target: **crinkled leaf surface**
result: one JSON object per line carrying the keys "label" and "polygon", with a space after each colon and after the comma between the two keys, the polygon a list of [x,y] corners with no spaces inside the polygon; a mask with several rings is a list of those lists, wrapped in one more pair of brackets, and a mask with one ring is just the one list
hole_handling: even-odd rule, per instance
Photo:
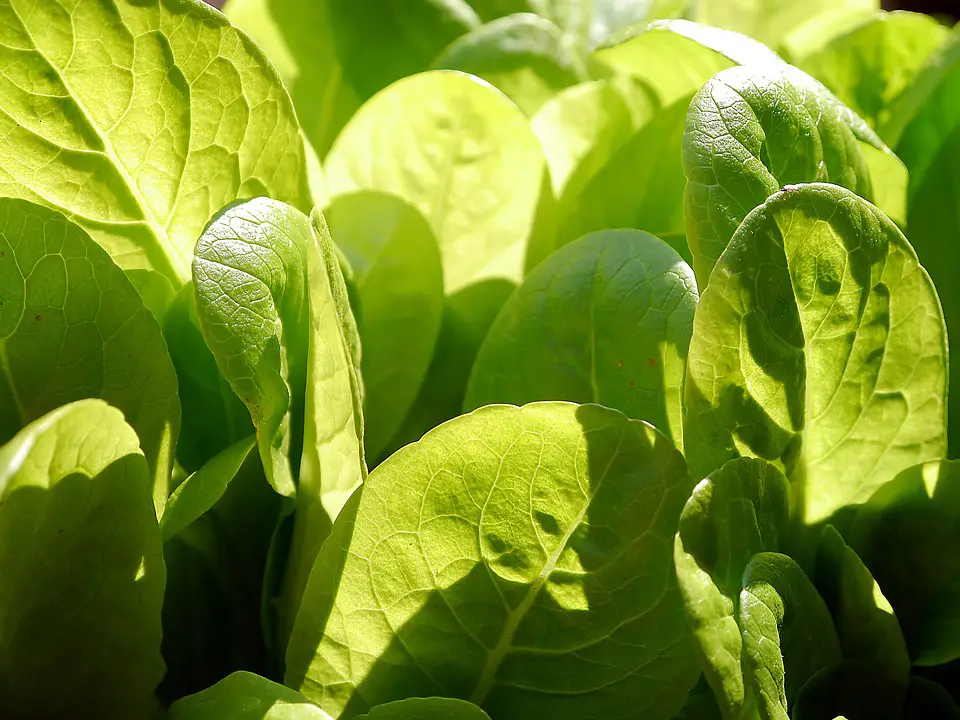
{"label": "crinkled leaf surface", "polygon": [[844,658],[872,664],[886,676],[888,682],[899,683],[905,689],[910,669],[910,661],[905,641],[894,611],[876,581],[857,554],[849,547],[836,529],[828,525],[824,529],[818,545],[814,583],[829,608],[837,630]]}
{"label": "crinkled leaf surface", "polygon": [[461,699],[439,698],[412,698],[383,704],[375,707],[367,713],[361,716],[358,720],[489,720],[489,716],[477,706]]}
{"label": "crinkled leaf surface", "polygon": [[153,709],[153,691],[165,672],[160,654],[161,616],[165,571],[157,520],[152,502],[150,476],[134,430],[124,422],[122,413],[101,400],[88,399],[67,404],[28,425],[0,450],[0,707],[11,717],[73,717],[78,713],[104,719],[146,718]]}
{"label": "crinkled leaf surface", "polygon": [[254,430],[249,411],[235,393],[217,367],[217,362],[203,338],[196,309],[196,295],[193,281],[188,281],[178,292],[164,318],[163,333],[176,373],[182,412],[181,431],[177,446],[177,461],[188,472],[195,472],[218,453],[253,434]]}
{"label": "crinkled leaf surface", "polygon": [[221,372],[250,411],[268,480],[280,494],[297,496],[298,510],[289,562],[287,600],[292,618],[315,553],[344,502],[366,473],[362,445],[362,416],[358,370],[359,346],[340,271],[324,218],[316,212],[312,221],[290,206],[263,197],[228,208],[209,225],[197,245],[194,269],[198,313],[203,334]]}
{"label": "crinkled leaf surface", "polygon": [[716,75],[694,96],[687,119],[683,143],[683,164],[686,177],[686,230],[699,285],[706,288],[714,264],[748,213],[785,185],[821,181],[841,185],[870,200],[872,196],[869,170],[858,148],[858,137],[870,134],[869,129],[834,97],[801,72],[785,67],[778,69],[751,67],[732,68]]}
{"label": "crinkled leaf surface", "polygon": [[738,616],[743,640],[743,670],[745,684],[756,700],[759,717],[765,720],[788,720],[787,710],[806,681],[820,670],[839,662],[841,658],[839,641],[828,610],[816,589],[799,566],[789,557],[780,553],[765,552],[754,556],[744,571]]}
{"label": "crinkled leaf surface", "polygon": [[960,463],[943,461],[928,463],[907,469],[893,481],[876,492],[858,515],[851,532],[850,541],[872,572],[896,613],[905,636],[912,660],[921,666],[942,664],[960,657],[960,644],[957,630],[960,626],[960,522]]}
{"label": "crinkled leaf surface", "polygon": [[613,230],[589,235],[560,249],[530,274],[496,317],[474,365],[464,403],[465,411],[493,403],[523,404],[538,400],[562,400],[599,403],[653,424],[682,448],[682,386],[687,352],[698,295],[691,270],[675,251],[657,238],[639,231]]}
{"label": "crinkled leaf surface", "polygon": [[338,196],[325,212],[333,238],[350,263],[360,312],[358,321],[363,350],[361,363],[365,394],[364,400],[365,418],[364,439],[367,456],[378,459],[398,430],[416,398],[431,362],[443,315],[444,295],[440,251],[429,224],[415,208],[398,197],[370,191]]}
{"label": "crinkled leaf surface", "polygon": [[361,104],[361,99],[345,77],[336,52],[330,18],[330,0],[228,0],[222,8],[232,23],[254,38],[264,49],[279,73],[285,87],[290,91],[301,127],[320,157],[325,156],[338,133]]}
{"label": "crinkled leaf surface", "polygon": [[[907,221],[911,240],[921,261],[936,283],[950,335],[953,339],[960,337],[960,286],[954,281],[955,268],[960,267],[960,245],[951,239],[960,235],[960,222],[955,209],[960,198],[960,185],[956,176],[957,160],[960,154],[960,30],[954,30],[946,41],[931,57],[893,107],[889,121],[881,131],[903,160],[910,172]],[[950,406],[950,458],[960,457],[960,393],[954,393]],[[960,388],[960,363],[954,362],[951,368],[951,385]]]}
{"label": "crinkled leaf surface", "polygon": [[249,672],[238,671],[233,673],[213,686],[196,694],[178,700],[170,709],[170,720],[330,720],[330,716],[295,691]]}
{"label": "crinkled leaf surface", "polygon": [[14,0],[4,6],[0,66],[7,81],[0,89],[0,190],[3,195],[20,197],[54,207],[75,219],[123,268],[151,268],[178,284],[188,279],[194,243],[213,212],[240,196],[270,195],[303,208],[309,207],[301,144],[293,106],[275,71],[259,49],[208,5],[192,0],[85,2]]}
{"label": "crinkled leaf surface", "polygon": [[586,69],[581,59],[566,44],[560,29],[548,20],[530,13],[522,13],[503,17],[481,26],[451,43],[431,64],[431,68],[458,70],[483,78],[505,93],[528,115],[535,113],[548,99],[559,91],[586,79]]}
{"label": "crinkled leaf surface", "polygon": [[946,448],[945,399],[947,364],[944,324],[933,285],[900,231],[878,209],[837,185],[815,184],[790,187],[774,195],[748,216],[717,263],[695,316],[685,387],[686,411],[684,430],[686,456],[695,475],[705,474],[737,455],[759,456],[781,466],[795,488],[799,521],[809,523],[822,521],[844,506],[861,503],[906,467],[942,456]]}
{"label": "crinkled leaf surface", "polygon": [[96,396],[119,408],[137,433],[153,477],[154,499],[159,515],[166,499],[180,421],[177,381],[158,323],[126,276],[82,228],[55,211],[19,199],[0,199],[0,443],[9,440],[20,428],[65,403]]}
{"label": "crinkled leaf surface", "polygon": [[801,59],[797,65],[821,81],[848,106],[876,128],[882,127],[887,121],[892,103],[908,86],[926,59],[948,35],[947,29],[935,19],[927,15],[909,12],[884,12],[877,14],[869,21],[834,39],[819,51]]}
{"label": "crinkled leaf surface", "polygon": [[317,561],[287,651],[287,683],[339,718],[352,718],[377,704],[411,696],[440,694],[470,700],[496,718],[527,718],[540,713],[558,718],[673,718],[699,674],[673,576],[670,538],[692,484],[681,455],[652,427],[604,407],[538,402],[524,407],[491,406],[446,423],[381,464],[345,508]]}
{"label": "crinkled leaf surface", "polygon": [[448,44],[481,24],[479,17],[465,0],[325,0],[329,5],[329,15],[336,52],[345,77],[362,98],[368,98],[397,80],[427,69],[431,62]]}
{"label": "crinkled leaf surface", "polygon": [[753,703],[745,683],[741,667],[743,644],[736,614],[744,571],[755,554],[779,550],[789,532],[789,486],[782,474],[767,462],[751,458],[740,458],[728,462],[697,485],[684,507],[675,541],[674,556],[677,577],[687,616],[700,652],[704,674],[726,718],[739,718]]}
{"label": "crinkled leaf surface", "polygon": [[521,278],[545,169],[542,150],[525,117],[513,103],[489,85],[461,72],[433,71],[400,80],[365,104],[336,140],[325,165],[331,198],[364,189],[391,193],[406,199],[426,217],[441,248],[445,291],[450,295],[473,283],[490,278],[504,278],[518,284]]}

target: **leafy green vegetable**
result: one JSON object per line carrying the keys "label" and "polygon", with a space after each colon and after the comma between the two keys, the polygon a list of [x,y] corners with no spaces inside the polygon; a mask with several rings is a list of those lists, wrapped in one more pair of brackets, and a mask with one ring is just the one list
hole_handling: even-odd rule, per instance
{"label": "leafy green vegetable", "polygon": [[480,25],[479,17],[464,0],[326,0],[329,4],[332,37],[345,78],[359,93],[361,98],[368,98],[395,81],[427,69],[433,59],[449,43]]}
{"label": "leafy green vegetable", "polygon": [[797,3],[790,0],[713,0],[709,2],[698,3],[694,18],[703,24],[720,27],[746,34],[772,47],[785,50],[792,57],[800,54],[813,37],[834,34],[868,19],[879,10],[879,0],[810,0],[804,3]]}
{"label": "leafy green vegetable", "polygon": [[745,569],[739,605],[739,619],[743,641],[743,668],[745,684],[756,700],[760,718],[787,718],[788,704],[809,679],[821,668],[829,667],[840,660],[840,646],[829,612],[813,585],[798,565],[788,556],[777,553],[763,552],[754,556]]}
{"label": "leafy green vegetable", "polygon": [[820,92],[807,75],[785,67],[776,70],[741,67],[723,71],[710,80],[696,95],[691,106],[683,142],[683,160],[686,177],[686,229],[699,285],[705,288],[717,259],[748,213],[781,188],[791,184],[821,181],[842,185],[870,200],[872,192],[868,168],[858,149],[857,137],[869,137],[869,130],[830,94]]}
{"label": "leafy green vegetable", "polygon": [[71,717],[79,713],[104,719],[146,717],[154,705],[153,691],[165,672],[160,655],[161,612],[165,575],[159,532],[151,496],[151,478],[134,430],[124,422],[122,413],[101,400],[88,399],[66,404],[28,425],[0,449],[0,707],[12,717]]}
{"label": "leafy green vegetable", "polygon": [[429,225],[416,209],[398,197],[371,191],[338,196],[325,212],[333,238],[350,262],[360,315],[359,329],[363,347],[361,367],[365,390],[365,446],[368,457],[378,458],[396,433],[416,398],[429,367],[440,329],[444,302],[443,281],[439,249]]}
{"label": "leafy green vegetable", "polygon": [[252,673],[237,671],[206,690],[179,700],[170,708],[170,720],[330,720],[330,716],[314,705],[297,692]]}
{"label": "leafy green vegetable", "polygon": [[337,56],[330,16],[330,0],[227,0],[223,10],[233,24],[252,36],[266,51],[293,99],[301,128],[318,154],[324,157],[338,133],[362,103],[357,91],[347,81]]}
{"label": "leafy green vegetable", "polygon": [[902,632],[893,610],[876,581],[857,554],[847,546],[839,532],[831,526],[826,526],[819,543],[814,580],[818,590],[829,608],[837,629],[844,657],[873,664],[886,675],[886,682],[901,682],[905,688],[910,668],[910,661]]}
{"label": "leafy green vegetable", "polygon": [[491,406],[441,426],[378,467],[342,513],[314,568],[287,652],[287,682],[339,718],[352,718],[376,704],[412,696],[441,694],[471,700],[496,718],[525,718],[538,711],[558,718],[611,717],[642,712],[646,718],[672,718],[698,675],[672,575],[669,538],[692,483],[679,453],[653,428],[605,408],[541,402],[523,407]]}
{"label": "leafy green vegetable", "polygon": [[737,613],[744,572],[754,555],[781,549],[789,530],[789,486],[782,474],[765,461],[749,458],[740,458],[727,463],[698,484],[687,501],[680,519],[674,550],[676,573],[687,617],[701,653],[704,674],[726,718],[741,718],[754,701],[742,672],[743,644]]}
{"label": "leafy green vegetable", "polygon": [[687,458],[695,475],[705,474],[737,455],[758,456],[781,465],[793,484],[801,523],[822,522],[844,506],[862,502],[906,467],[942,456],[946,449],[945,410],[947,359],[943,320],[933,285],[900,231],[880,211],[841,187],[823,184],[787,187],[750,213],[718,261],[695,316],[687,370],[684,433]]}
{"label": "leafy green vegetable", "polygon": [[476,706],[464,701],[448,698],[412,698],[379,705],[359,718],[369,720],[489,720],[489,716]]}
{"label": "leafy green vegetable", "polygon": [[905,470],[893,481],[878,490],[858,514],[851,531],[851,543],[871,570],[896,613],[905,636],[912,660],[920,665],[936,665],[960,658],[960,640],[957,629],[960,618],[960,581],[958,519],[960,512],[960,464],[943,461],[919,465]]}
{"label": "leafy green vegetable", "polygon": [[0,443],[10,440],[22,427],[65,404],[82,398],[99,397],[121,410],[138,435],[151,472],[157,512],[161,514],[167,495],[180,418],[175,374],[157,321],[126,276],[81,227],[55,211],[18,199],[0,198]]}
{"label": "leafy green vegetable", "polygon": [[148,268],[160,272],[177,285],[188,279],[194,242],[213,212],[238,197],[267,194],[305,209],[309,207],[302,148],[293,107],[272,66],[253,44],[204,3],[188,0],[148,3],[121,0],[107,5],[83,0],[79,13],[63,3],[11,4],[4,13],[4,41],[0,49],[0,64],[7,79],[0,89],[0,192],[60,209],[82,226],[123,268]]}
{"label": "leafy green vegetable", "polygon": [[219,370],[215,359],[202,336],[196,308],[196,292],[191,280],[179,290],[164,318],[163,333],[176,373],[182,409],[182,426],[177,448],[177,460],[184,470],[191,473],[196,471],[217,454],[253,434],[254,428],[248,411]]}
{"label": "leafy green vegetable", "polygon": [[797,65],[821,81],[847,105],[875,128],[880,128],[888,121],[891,103],[907,88],[926,59],[947,36],[947,29],[933,18],[921,14],[906,12],[877,13],[871,20],[836,38],[817,52],[801,59]]}
{"label": "leafy green vegetable", "polygon": [[587,72],[581,59],[566,46],[560,29],[550,21],[533,14],[525,13],[503,17],[481,26],[456,40],[432,62],[432,68],[459,70],[481,77],[505,93],[528,115],[535,113],[543,103],[560,90],[587,79]]}
{"label": "leafy green vegetable", "polygon": [[672,249],[655,237],[638,231],[622,230],[592,234],[564,247],[532,272],[500,312],[478,354],[467,389],[464,410],[498,402],[521,404],[537,400],[563,400],[599,403],[620,410],[630,417],[650,421],[682,449],[682,384],[697,295],[691,270]]}
{"label": "leafy green vegetable", "polygon": [[202,515],[216,504],[255,446],[255,438],[251,436],[229,447],[184,480],[170,496],[160,523],[161,537],[167,541]]}
{"label": "leafy green vegetable", "polygon": [[[911,239],[921,261],[928,270],[937,286],[950,336],[955,339],[960,336],[960,291],[952,275],[960,260],[957,243],[949,240],[960,232],[960,224],[955,209],[960,193],[955,176],[957,159],[960,155],[960,108],[956,101],[960,87],[960,31],[955,29],[919,72],[910,87],[901,94],[891,110],[889,120],[880,130],[903,160],[910,172],[907,224]],[[960,394],[955,393],[950,406],[950,458],[960,457]],[[951,385],[960,386],[959,363],[951,365]]]}
{"label": "leafy green vegetable", "polygon": [[[399,81],[364,105],[340,135],[330,153],[325,166],[331,198],[360,190],[376,190],[401,196],[417,208],[428,221],[441,248],[445,289],[448,296],[471,284],[490,278],[505,278],[518,284],[522,277],[528,241],[531,235],[544,169],[543,153],[523,114],[498,91],[470,76],[453,71],[433,71]],[[370,147],[378,148],[372,157]]]}
{"label": "leafy green vegetable", "polygon": [[228,208],[210,224],[198,243],[194,263],[194,277],[201,328],[223,374],[251,412],[267,478],[280,495],[296,495],[298,508],[289,560],[285,605],[292,621],[313,560],[341,507],[366,474],[363,453],[362,415],[358,374],[359,346],[339,268],[324,218],[316,212],[311,220],[293,208],[262,197]]}

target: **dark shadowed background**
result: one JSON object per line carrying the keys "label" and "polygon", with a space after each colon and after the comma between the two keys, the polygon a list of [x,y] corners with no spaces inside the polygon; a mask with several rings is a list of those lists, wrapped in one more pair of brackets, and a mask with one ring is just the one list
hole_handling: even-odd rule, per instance
{"label": "dark shadowed background", "polygon": [[945,16],[954,21],[960,20],[960,0],[884,0],[883,7],[888,10],[903,9]]}

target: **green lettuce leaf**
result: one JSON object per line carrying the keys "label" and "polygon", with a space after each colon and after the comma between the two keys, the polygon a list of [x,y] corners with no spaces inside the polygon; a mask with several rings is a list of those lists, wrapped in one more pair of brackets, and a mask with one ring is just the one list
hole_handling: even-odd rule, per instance
{"label": "green lettuce leaf", "polygon": [[834,39],[824,47],[797,62],[798,66],[825,84],[838,98],[875,128],[885,126],[890,114],[890,107],[901,93],[907,89],[926,59],[948,35],[947,29],[935,19],[927,15],[908,12],[883,12],[849,32]]}
{"label": "green lettuce leaf", "polygon": [[[881,132],[905,163],[910,173],[907,220],[911,240],[924,267],[928,269],[938,289],[950,337],[960,338],[960,286],[954,280],[955,269],[960,265],[960,245],[951,239],[960,235],[960,220],[956,212],[960,191],[956,171],[960,146],[960,29],[954,29],[944,43],[929,58],[908,89],[901,94],[891,110],[890,117]],[[949,411],[950,443],[949,458],[960,457],[960,393],[953,393]],[[960,388],[960,363],[954,362],[951,367],[951,386]]]}
{"label": "green lettuce leaf", "polygon": [[763,720],[789,720],[788,708],[806,682],[821,669],[839,662],[841,657],[839,641],[828,610],[816,589],[799,566],[790,557],[778,553],[764,552],[754,556],[744,571],[738,618],[743,638],[743,669],[745,684],[755,699],[759,717]]}
{"label": "green lettuce leaf", "polygon": [[333,40],[339,62],[348,83],[357,90],[361,98],[368,98],[394,82],[427,69],[431,62],[448,44],[481,24],[479,17],[465,0],[325,0],[328,4]]}
{"label": "green lettuce leaf", "polygon": [[161,537],[166,541],[188,526],[215,505],[225,492],[229,484],[237,474],[256,444],[255,438],[251,435],[221,452],[184,480],[169,497],[160,523]]}
{"label": "green lettuce leaf", "polygon": [[821,536],[816,557],[815,585],[829,608],[837,630],[844,658],[871,664],[884,674],[887,683],[899,683],[905,691],[910,670],[910,660],[903,634],[893,609],[876,581],[857,554],[849,547],[836,529],[828,525]]}
{"label": "green lettuce leaf", "polygon": [[7,9],[4,14],[4,42],[0,49],[0,66],[8,80],[0,89],[0,194],[27,199],[60,210],[82,226],[124,269],[145,268],[159,271],[177,286],[188,279],[195,241],[214,211],[236,198],[267,194],[305,209],[309,206],[302,147],[293,106],[272,65],[248,38],[230,26],[224,16],[204,3],[188,0],[153,3],[120,0],[110,4],[84,3],[82,13],[58,1]]}
{"label": "green lettuce leaf", "polygon": [[177,461],[187,473],[195,472],[216,455],[253,434],[254,430],[249,412],[219,370],[215,359],[203,338],[196,307],[196,294],[193,282],[189,281],[180,288],[164,318],[163,333],[176,373],[182,412],[181,431],[177,447]]}
{"label": "green lettuce leaf", "polygon": [[523,404],[538,400],[562,400],[599,403],[653,424],[682,449],[682,385],[693,318],[698,297],[692,271],[670,247],[650,234],[629,230],[613,230],[589,235],[562,248],[536,268],[506,304],[491,328],[474,364],[464,403],[467,411],[492,403]]}
{"label": "green lettuce leaf", "polygon": [[194,281],[201,329],[221,372],[250,411],[266,476],[279,494],[297,497],[297,512],[289,561],[285,605],[291,623],[313,560],[334,519],[349,496],[366,474],[359,378],[359,342],[335,252],[323,216],[316,212],[310,220],[296,209],[265,197],[226,208],[208,227],[198,242],[194,264]]}
{"label": "green lettuce leaf", "polygon": [[793,485],[799,522],[809,524],[825,520],[846,505],[861,503],[908,466],[943,456],[946,446],[945,412],[947,360],[944,324],[933,285],[900,230],[875,207],[837,185],[815,184],[787,187],[749,214],[720,258],[698,306],[690,348],[685,391],[685,451],[694,474],[704,475],[737,455],[759,456],[781,466]]}
{"label": "green lettuce leaf", "polygon": [[345,77],[337,55],[330,15],[330,0],[228,0],[222,8],[231,22],[256,40],[266,52],[292,97],[301,128],[320,157],[325,156],[337,135],[361,104],[361,98]]}
{"label": "green lettuce leaf", "polygon": [[413,405],[430,365],[441,324],[444,302],[443,280],[439,248],[428,223],[416,209],[398,197],[371,191],[363,191],[338,197],[325,211],[333,238],[348,260],[352,269],[359,329],[363,349],[361,367],[365,393],[364,403],[366,456],[379,459]]}
{"label": "green lettuce leaf", "polygon": [[512,102],[489,85],[461,72],[434,71],[401,80],[364,105],[338,138],[325,164],[331,198],[361,190],[375,190],[398,195],[412,204],[426,217],[441,248],[445,291],[449,295],[483,279],[504,278],[518,284],[521,279],[545,169],[542,150],[525,117]]}
{"label": "green lettuce leaf", "polygon": [[451,43],[431,64],[431,68],[458,70],[472,74],[488,81],[509,97],[528,115],[533,115],[546,101],[560,90],[587,79],[587,72],[582,59],[565,44],[560,29],[549,21],[529,12],[503,17],[481,26]]}
{"label": "green lettuce leaf", "polygon": [[330,716],[295,691],[249,672],[239,671],[231,674],[216,684],[198,693],[178,700],[170,707],[170,720],[332,720]]}
{"label": "green lettuce leaf", "polygon": [[489,720],[489,716],[475,705],[461,700],[437,697],[439,698],[412,698],[383,704],[375,707],[361,717],[357,720]]}
{"label": "green lettuce leaf", "polygon": [[99,397],[121,410],[139,437],[153,479],[154,501],[159,516],[166,500],[180,422],[177,379],[157,321],[127,277],[81,227],[54,210],[17,199],[0,198],[0,442],[6,442],[25,425],[64,404],[84,398]]}
{"label": "green lettuce leaf", "polygon": [[602,407],[539,402],[525,407],[492,406],[448,422],[378,466],[341,514],[316,563],[287,650],[286,681],[330,713],[347,720],[378,704],[411,696],[442,695],[467,699],[497,718],[642,717],[667,720],[677,714],[699,673],[672,571],[670,537],[692,484],[681,455],[652,427]]}
{"label": "green lettuce leaf", "polygon": [[683,143],[683,165],[687,180],[685,195],[687,239],[693,255],[694,267],[700,287],[706,287],[715,263],[748,213],[785,185],[822,181],[841,185],[868,199],[873,198],[869,170],[857,144],[860,137],[875,138],[861,120],[806,75],[786,66],[776,69],[749,67],[732,68],[716,75],[695,96],[690,106]]}
{"label": "green lettuce leaf", "polygon": [[0,664],[0,706],[9,717],[74,717],[78,714],[107,720],[149,717],[155,706],[153,692],[165,672],[160,654],[161,616],[165,571],[158,527],[152,500],[150,475],[134,430],[124,422],[122,413],[101,400],[88,399],[67,404],[28,425],[0,450]]}
{"label": "green lettuce leaf", "polygon": [[730,461],[698,484],[684,507],[675,541],[674,556],[677,577],[687,617],[699,648],[704,674],[726,718],[741,718],[752,705],[753,699],[743,677],[743,642],[737,614],[744,572],[753,557],[762,552],[776,551],[784,545],[789,531],[789,485],[778,469],[761,460],[742,458]]}

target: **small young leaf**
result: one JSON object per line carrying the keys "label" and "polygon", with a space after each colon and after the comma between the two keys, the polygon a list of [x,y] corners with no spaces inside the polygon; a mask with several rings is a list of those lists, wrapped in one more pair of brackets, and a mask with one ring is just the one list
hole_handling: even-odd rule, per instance
{"label": "small young leaf", "polygon": [[489,85],[463,73],[451,71],[431,71],[399,81],[366,103],[339,136],[325,163],[331,198],[364,189],[396,194],[413,204],[428,220],[441,249],[445,290],[449,296],[469,285],[490,278],[503,278],[520,283],[544,173],[543,153],[525,117],[513,103]]}
{"label": "small young leaf", "polygon": [[815,585],[829,608],[838,632],[844,658],[872,664],[885,675],[888,683],[899,683],[905,690],[910,669],[910,660],[902,631],[892,608],[875,580],[856,553],[847,546],[839,532],[832,526],[827,525],[820,539],[816,560]]}
{"label": "small young leaf", "polygon": [[745,684],[756,700],[760,718],[764,720],[788,720],[788,708],[808,679],[820,670],[839,662],[841,658],[840,646],[829,612],[814,586],[796,563],[786,555],[764,552],[754,556],[744,572],[738,617],[743,639],[743,670]]}
{"label": "small young leaf", "polygon": [[681,515],[674,551],[676,573],[687,617],[700,650],[704,674],[726,718],[740,718],[751,701],[741,668],[743,645],[737,618],[737,609],[744,571],[755,554],[779,550],[789,531],[789,485],[778,469],[761,460],[741,458],[728,462],[696,486]]}
{"label": "small young leaf", "polygon": [[367,713],[357,718],[357,720],[489,720],[489,716],[477,706],[465,701],[449,698],[410,698],[376,706]]}
{"label": "small young leaf", "polygon": [[170,707],[170,720],[333,720],[328,715],[295,691],[249,672],[238,671],[233,673],[216,684],[198,693],[182,698]]}
{"label": "small young leaf", "polygon": [[378,704],[412,696],[441,695],[471,700],[492,716],[507,720],[544,715],[560,720],[616,716],[625,706],[651,720],[668,720],[678,712],[699,673],[671,567],[670,536],[692,484],[681,455],[652,427],[602,407],[539,402],[522,408],[495,405],[446,423],[382,463],[344,509],[317,560],[287,650],[286,681],[330,713],[347,720]]}
{"label": "small young leaf", "polygon": [[169,497],[160,525],[162,539],[166,541],[201,516],[216,504],[256,444],[255,437],[251,436],[227,448],[185,479]]}
{"label": "small young leaf", "polygon": [[839,186],[815,184],[786,188],[749,214],[716,265],[695,317],[685,387],[684,448],[695,475],[705,474],[737,455],[753,455],[779,464],[794,486],[799,521],[809,524],[823,521],[844,506],[863,502],[906,467],[942,456],[945,450],[946,337],[934,286],[900,231],[878,209]]}
{"label": "small young leaf", "polygon": [[74,717],[78,714],[110,720],[149,717],[155,706],[153,692],[165,672],[160,650],[165,571],[148,470],[134,430],[124,422],[122,413],[101,400],[88,399],[67,404],[31,423],[0,449],[0,705],[8,717]]}
{"label": "small young leaf", "polygon": [[686,176],[686,230],[699,286],[706,288],[714,264],[748,213],[781,188],[791,184],[820,181],[838,184],[872,200],[869,169],[859,151],[858,140],[862,136],[882,145],[872,132],[831,94],[802,72],[783,66],[777,69],[750,67],[733,68],[717,74],[697,93],[691,104],[683,140],[683,163]]}
{"label": "small young leaf", "polygon": [[433,61],[430,68],[458,70],[473,74],[486,80],[510,97],[528,115],[533,115],[546,101],[560,90],[587,79],[586,69],[578,56],[567,47],[559,28],[548,20],[533,14],[525,13],[504,17],[483,25],[456,40]]}
{"label": "small young leaf", "polygon": [[591,234],[562,248],[530,273],[499,314],[477,356],[463,406],[468,411],[492,403],[523,404],[538,400],[562,400],[597,403],[620,410],[630,417],[652,423],[682,450],[682,385],[694,312],[698,298],[692,271],[672,249],[657,238],[639,231],[616,230]]}

